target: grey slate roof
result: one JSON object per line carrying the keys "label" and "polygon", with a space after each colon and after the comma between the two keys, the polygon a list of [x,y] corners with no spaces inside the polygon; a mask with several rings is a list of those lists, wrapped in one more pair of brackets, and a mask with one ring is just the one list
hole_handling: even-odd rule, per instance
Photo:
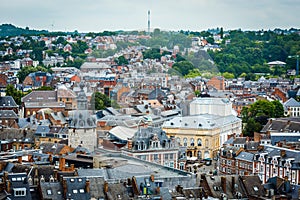
{"label": "grey slate roof", "polygon": [[32,91],[32,92],[21,98],[21,101],[25,103],[26,102],[57,102],[57,91]]}
{"label": "grey slate roof", "polygon": [[300,102],[298,102],[293,98],[291,98],[283,104],[285,105],[283,106],[288,107],[300,107]]}
{"label": "grey slate roof", "polygon": [[0,97],[0,108],[2,108],[13,107],[18,108],[18,106],[12,96],[2,96],[4,97]]}
{"label": "grey slate roof", "polygon": [[253,162],[254,156],[254,154],[246,152],[240,152],[238,156],[236,156],[236,159],[239,160],[244,160],[249,162]]}
{"label": "grey slate roof", "polygon": [[49,199],[62,200],[63,198],[63,190],[62,186],[60,182],[41,182],[40,185],[42,195],[44,199]]}
{"label": "grey slate roof", "polygon": [[0,110],[0,119],[9,119],[7,118],[13,119],[17,119],[18,117],[14,111],[12,110]]}

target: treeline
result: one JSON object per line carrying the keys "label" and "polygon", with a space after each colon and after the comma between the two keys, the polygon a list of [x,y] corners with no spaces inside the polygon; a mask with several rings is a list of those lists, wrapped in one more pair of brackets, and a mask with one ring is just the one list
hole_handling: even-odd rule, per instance
{"label": "treeline", "polygon": [[[230,31],[229,35],[224,37],[221,46],[221,51],[209,51],[209,53],[221,73],[227,72],[232,73],[236,78],[246,73],[246,78],[251,79],[255,78],[255,73],[264,73],[269,74],[272,76],[279,76],[286,73],[287,69],[291,68],[295,69],[295,59],[288,58],[289,55],[300,55],[300,36],[298,32],[283,34],[279,34],[273,31],[245,31],[247,32],[239,31]],[[270,68],[266,63],[279,60],[287,63],[286,68],[280,67]]]}

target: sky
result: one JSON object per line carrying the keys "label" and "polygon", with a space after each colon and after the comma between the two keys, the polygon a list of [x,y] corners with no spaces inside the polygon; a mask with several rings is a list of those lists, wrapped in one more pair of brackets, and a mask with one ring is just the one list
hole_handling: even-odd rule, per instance
{"label": "sky", "polygon": [[100,32],[107,30],[111,31],[124,30],[147,30],[148,10],[150,10],[150,22],[151,30],[158,28],[162,30],[172,30],[177,31],[182,30],[201,31],[213,28],[222,27],[226,30],[240,29],[245,30],[272,30],[275,28],[288,29],[292,27],[299,28],[300,24],[300,0],[125,0],[31,0],[0,0],[0,24],[12,24],[18,27],[40,30],[59,31]]}

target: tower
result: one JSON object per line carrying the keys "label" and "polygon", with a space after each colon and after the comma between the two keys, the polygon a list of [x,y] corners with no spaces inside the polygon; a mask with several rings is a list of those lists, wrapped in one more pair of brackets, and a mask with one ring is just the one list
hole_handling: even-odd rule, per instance
{"label": "tower", "polygon": [[148,10],[148,33],[150,36],[150,10]]}

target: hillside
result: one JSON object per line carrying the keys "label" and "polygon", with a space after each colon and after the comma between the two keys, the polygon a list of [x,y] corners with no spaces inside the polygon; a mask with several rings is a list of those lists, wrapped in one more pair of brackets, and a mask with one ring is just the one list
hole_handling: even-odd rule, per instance
{"label": "hillside", "polygon": [[3,24],[1,25],[0,26],[0,37],[12,36],[23,35],[32,35],[48,33],[48,31],[44,30],[38,31],[40,30],[30,30],[28,27],[24,29],[22,28],[17,27],[11,24]]}

